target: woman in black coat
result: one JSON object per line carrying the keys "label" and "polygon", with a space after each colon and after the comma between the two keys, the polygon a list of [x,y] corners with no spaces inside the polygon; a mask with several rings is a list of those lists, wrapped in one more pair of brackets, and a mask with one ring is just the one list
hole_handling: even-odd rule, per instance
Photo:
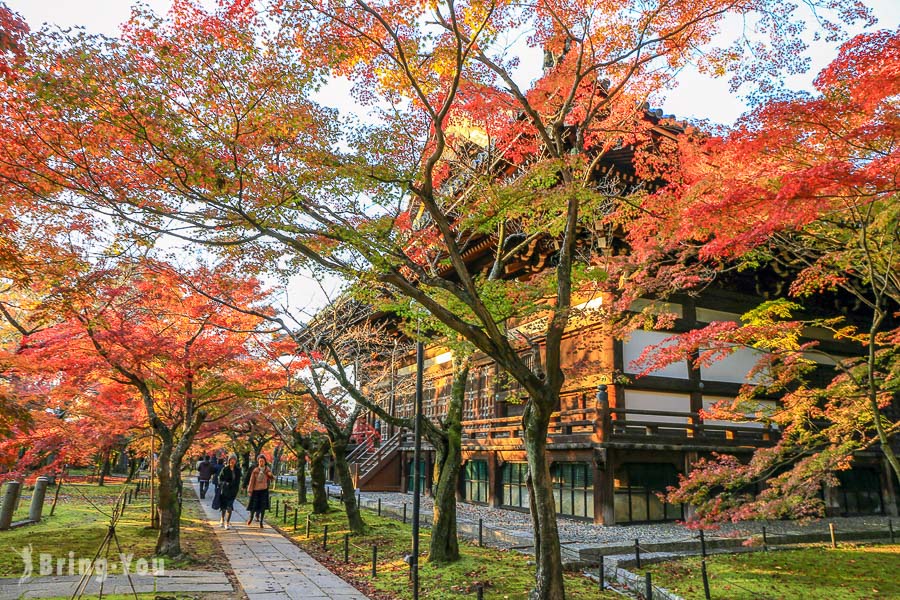
{"label": "woman in black coat", "polygon": [[227,464],[222,470],[219,475],[220,503],[221,516],[220,526],[226,529],[230,529],[230,520],[232,515],[234,502],[240,488],[241,475],[241,471],[237,463],[236,457],[232,455],[229,459]]}

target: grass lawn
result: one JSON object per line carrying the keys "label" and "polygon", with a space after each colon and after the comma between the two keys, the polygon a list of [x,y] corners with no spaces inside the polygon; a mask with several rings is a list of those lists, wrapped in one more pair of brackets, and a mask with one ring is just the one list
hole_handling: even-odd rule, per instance
{"label": "grass lawn", "polygon": [[[20,557],[9,548],[33,547],[33,566],[37,575],[38,557],[41,553],[48,553],[56,559],[68,558],[70,551],[77,558],[92,558],[106,533],[110,518],[100,512],[111,513],[123,487],[121,478],[114,478],[102,487],[92,484],[63,482],[54,516],[49,516],[55,485],[48,488],[43,517],[40,523],[0,532],[0,577],[21,576],[23,566]],[[227,561],[213,533],[204,523],[191,486],[185,483],[181,535],[181,540],[184,557],[177,560],[166,560],[164,564],[168,568],[221,571],[227,568]],[[119,542],[125,554],[133,554],[134,561],[140,558],[150,559],[154,554],[157,532],[149,528],[150,505],[147,491],[142,489],[141,496],[128,505],[116,529]],[[31,491],[24,490],[19,511],[27,512]],[[110,561],[119,564],[118,553],[113,545]],[[118,567],[114,572],[122,572]]]}
{"label": "grass lawn", "polygon": [[[312,515],[311,537],[307,539],[305,535],[306,516],[311,512],[311,504],[298,506],[298,530],[293,534],[293,508],[296,492],[279,492],[272,496],[273,512],[269,523],[276,524],[328,568],[354,584],[372,598],[385,599],[412,599],[412,592],[409,581],[409,568],[402,558],[410,551],[411,525],[389,518],[380,518],[373,511],[363,510],[363,517],[370,530],[365,536],[350,538],[350,564],[343,562],[343,536],[348,531],[342,505],[331,502],[332,511],[326,515]],[[527,563],[532,558],[512,551],[482,548],[461,540],[462,560],[451,565],[435,567],[422,560],[420,571],[420,599],[427,600],[475,599],[476,585],[483,584],[485,600],[524,600],[533,583],[534,566]],[[622,598],[611,592],[600,593],[597,585],[579,574],[566,574],[567,600]],[[283,502],[286,497],[292,506],[287,524],[282,526],[282,518],[274,518],[275,498]],[[373,580],[371,576],[372,545],[378,545],[378,576]],[[420,548],[426,554],[430,541],[430,530],[423,527],[421,531]],[[329,526],[327,551],[322,548],[324,524]],[[423,519],[430,521],[432,515],[423,513]]]}
{"label": "grass lawn", "polygon": [[[853,546],[848,544],[835,549],[819,545],[792,550],[711,556],[706,560],[712,599],[717,600],[803,600],[814,598],[841,600],[887,598],[900,598],[900,545]],[[649,569],[653,574],[653,583],[676,593],[689,600],[704,598],[699,558],[691,558],[652,565]]]}

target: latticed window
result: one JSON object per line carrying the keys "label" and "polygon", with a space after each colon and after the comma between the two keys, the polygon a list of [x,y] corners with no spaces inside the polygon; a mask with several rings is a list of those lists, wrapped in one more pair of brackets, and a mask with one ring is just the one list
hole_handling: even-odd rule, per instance
{"label": "latticed window", "polygon": [[431,412],[428,416],[441,417],[447,414],[450,398],[452,391],[452,375],[448,375],[435,379],[432,383],[433,391],[425,396],[431,406]]}
{"label": "latticed window", "polygon": [[568,516],[584,518],[594,518],[593,469],[589,463],[580,462],[563,463],[554,463],[551,468],[551,475],[554,494],[557,506],[558,514]]}
{"label": "latticed window", "polygon": [[527,463],[505,463],[502,469],[502,485],[503,489],[502,504],[506,506],[520,508],[529,508],[529,494],[526,483],[528,471]]}
{"label": "latticed window", "polygon": [[493,417],[493,404],[492,391],[489,386],[489,380],[490,366],[480,366],[472,369],[467,380],[463,411],[463,420],[482,419]]}
{"label": "latticed window", "polygon": [[850,515],[857,514],[882,514],[884,510],[882,500],[882,488],[879,475],[876,470],[868,468],[855,468],[848,471],[841,471],[836,473],[840,483],[838,490],[838,500],[842,514]]}
{"label": "latticed window", "polygon": [[[410,460],[408,464],[407,477],[407,493],[413,493],[414,489],[414,485],[415,461]],[[426,479],[426,462],[424,459],[419,461],[418,465],[419,465],[418,471],[420,482],[420,492],[424,494],[425,493]]]}
{"label": "latticed window", "polygon": [[464,499],[469,502],[484,503],[488,503],[488,489],[489,487],[487,461],[481,460],[472,460],[466,463],[464,471]]}
{"label": "latticed window", "polygon": [[614,493],[615,518],[617,523],[677,520],[685,518],[681,504],[671,504],[663,502],[658,495],[669,487],[677,485],[678,475],[676,468],[670,463],[630,463],[622,466],[616,477],[616,487]]}

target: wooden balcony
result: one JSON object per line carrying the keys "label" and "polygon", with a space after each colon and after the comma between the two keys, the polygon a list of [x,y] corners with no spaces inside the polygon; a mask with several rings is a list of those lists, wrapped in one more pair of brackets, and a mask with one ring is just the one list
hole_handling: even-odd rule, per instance
{"label": "wooden balcony", "polygon": [[[549,448],[632,447],[664,446],[715,450],[747,446],[751,447],[769,445],[777,439],[777,430],[757,425],[737,423],[704,423],[698,413],[688,413],[652,410],[612,408],[608,409],[587,408],[553,413],[549,424],[547,441]],[[523,430],[521,416],[468,420],[463,422],[463,447],[467,450],[507,450],[522,449]]]}

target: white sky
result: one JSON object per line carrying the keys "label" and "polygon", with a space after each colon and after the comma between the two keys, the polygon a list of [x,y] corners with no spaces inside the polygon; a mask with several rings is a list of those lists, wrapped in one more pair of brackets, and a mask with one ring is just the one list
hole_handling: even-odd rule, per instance
{"label": "white sky", "polygon": [[[117,35],[120,26],[130,15],[131,0],[4,0],[8,7],[22,15],[33,29],[39,29],[44,22],[62,27],[83,26],[90,32]],[[692,72],[684,72],[679,78],[679,86],[662,105],[665,113],[672,113],[680,118],[705,119],[720,123],[732,123],[746,108],[740,98],[730,93],[725,80],[712,80]],[[324,295],[318,283],[307,277],[298,276],[289,284],[289,306],[300,308],[314,306],[324,301]],[[789,79],[789,86],[795,89],[808,88],[816,73],[829,63],[837,53],[837,45],[821,42],[812,45],[810,53],[812,64],[809,73]],[[896,29],[900,24],[900,2],[893,0],[867,0],[879,21],[875,28]],[[355,113],[346,83],[337,82],[321,91],[320,101]],[[522,57],[523,69],[519,79],[533,78],[543,59],[537,52],[534,56]],[[142,0],[158,13],[165,12],[171,4],[171,0]],[[336,283],[332,282],[326,285],[329,294],[333,293]],[[212,4],[212,0],[204,0],[204,4]]]}

